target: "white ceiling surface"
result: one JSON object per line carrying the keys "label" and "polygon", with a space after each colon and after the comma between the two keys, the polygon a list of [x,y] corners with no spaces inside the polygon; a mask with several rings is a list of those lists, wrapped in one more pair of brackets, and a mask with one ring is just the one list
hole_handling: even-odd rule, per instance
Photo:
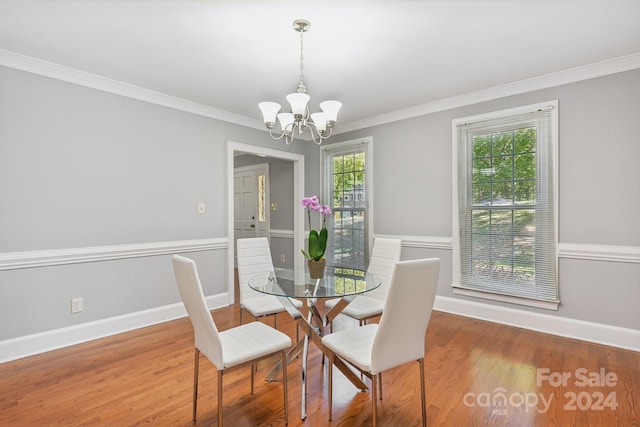
{"label": "white ceiling surface", "polygon": [[33,58],[129,84],[247,118],[248,122],[262,119],[256,103],[269,99],[285,105],[285,95],[296,90],[299,72],[299,35],[291,27],[295,18],[309,19],[312,28],[304,36],[304,73],[313,111],[325,99],[337,99],[344,102],[338,123],[358,123],[366,119],[528,79],[631,55],[637,57],[640,50],[640,0],[518,0],[326,1],[101,0],[0,0],[0,50]]}

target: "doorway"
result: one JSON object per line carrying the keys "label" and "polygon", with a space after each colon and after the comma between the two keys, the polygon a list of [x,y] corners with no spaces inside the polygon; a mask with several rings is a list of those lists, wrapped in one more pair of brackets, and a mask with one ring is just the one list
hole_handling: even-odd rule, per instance
{"label": "doorway", "polygon": [[[227,181],[228,233],[228,286],[229,304],[233,303],[235,296],[234,284],[235,244],[235,235],[234,231],[235,225],[235,202],[234,189],[235,173],[234,160],[237,155],[245,154],[259,156],[268,159],[278,159],[293,162],[293,199],[299,201],[304,197],[304,155],[230,141],[227,141]],[[293,250],[294,280],[300,284],[304,278],[304,259],[300,251],[304,246],[304,210],[300,208],[299,203],[293,203],[292,211],[293,221]]]}

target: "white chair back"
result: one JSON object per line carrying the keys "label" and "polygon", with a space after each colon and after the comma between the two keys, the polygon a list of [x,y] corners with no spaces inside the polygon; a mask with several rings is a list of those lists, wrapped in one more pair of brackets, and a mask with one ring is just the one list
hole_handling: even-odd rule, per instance
{"label": "white chair back", "polygon": [[210,312],[206,305],[205,299],[199,278],[196,265],[193,260],[175,254],[172,258],[173,267],[180,295],[187,311],[193,327],[195,338],[195,347],[201,351],[218,369],[224,369],[223,360],[222,347],[219,334]]}
{"label": "white chair back", "polygon": [[381,285],[373,291],[367,293],[366,295],[377,299],[384,302],[387,296],[391,279],[395,264],[400,260],[401,254],[401,240],[389,238],[375,238],[372,253],[367,272],[373,274],[381,280]]}
{"label": "white chair back", "polygon": [[239,284],[240,304],[245,300],[262,296],[260,293],[252,289],[248,286],[249,278],[256,275],[263,275],[266,277],[274,271],[268,239],[265,237],[259,237],[255,238],[246,238],[238,239],[236,244],[237,252],[237,263]]}
{"label": "white chair back", "polygon": [[430,259],[409,260],[396,263],[393,273],[388,294],[372,347],[371,364],[371,373],[376,374],[408,362],[423,358],[425,350],[425,337],[435,297],[439,273],[440,260],[436,258]]}

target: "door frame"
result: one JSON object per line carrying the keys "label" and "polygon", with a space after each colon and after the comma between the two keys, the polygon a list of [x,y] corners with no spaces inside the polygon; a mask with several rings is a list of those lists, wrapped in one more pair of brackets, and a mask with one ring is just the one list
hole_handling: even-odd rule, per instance
{"label": "door frame", "polygon": [[[234,157],[236,153],[248,154],[292,161],[294,178],[293,189],[294,200],[301,200],[304,196],[304,155],[300,154],[266,148],[233,141],[227,141],[227,231],[228,249],[227,253],[228,275],[228,303],[233,304],[235,300],[234,289],[234,265],[235,243],[233,236],[234,206],[233,195],[234,177]],[[301,251],[304,246],[304,210],[300,208],[299,203],[293,203],[294,233],[294,279],[296,283],[303,283],[304,277],[304,258]]]}

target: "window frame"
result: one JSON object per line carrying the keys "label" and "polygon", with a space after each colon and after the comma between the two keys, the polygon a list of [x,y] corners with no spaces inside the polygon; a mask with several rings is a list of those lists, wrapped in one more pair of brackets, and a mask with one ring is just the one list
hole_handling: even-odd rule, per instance
{"label": "window frame", "polygon": [[366,137],[320,146],[320,153],[321,187],[322,200],[330,204],[332,200],[331,195],[330,180],[333,174],[332,163],[328,160],[332,156],[350,153],[357,149],[362,149],[365,155],[365,192],[366,196],[364,201],[365,209],[365,265],[369,265],[368,264],[373,242],[373,158],[373,141],[372,137]]}
{"label": "window frame", "polygon": [[[560,303],[559,298],[558,268],[558,100],[534,104],[482,114],[460,118],[452,120],[452,235],[453,239],[452,268],[452,289],[454,294],[469,296],[527,306],[552,310],[557,310]],[[461,284],[462,268],[461,256],[462,230],[460,222],[459,190],[460,186],[459,179],[460,155],[458,145],[458,128],[463,125],[503,120],[528,113],[533,113],[544,110],[550,110],[550,124],[551,128],[549,134],[550,141],[549,148],[545,148],[551,159],[552,164],[549,170],[553,195],[550,201],[552,205],[554,245],[553,262],[555,266],[555,301],[547,300],[501,293],[497,291],[477,288]],[[536,145],[536,151],[540,150],[540,140]],[[493,127],[499,129],[500,125],[496,123]],[[539,183],[542,178],[536,177],[536,182]],[[539,206],[538,199],[535,206]],[[469,185],[467,180],[464,185]],[[548,178],[545,182],[549,184]]]}

